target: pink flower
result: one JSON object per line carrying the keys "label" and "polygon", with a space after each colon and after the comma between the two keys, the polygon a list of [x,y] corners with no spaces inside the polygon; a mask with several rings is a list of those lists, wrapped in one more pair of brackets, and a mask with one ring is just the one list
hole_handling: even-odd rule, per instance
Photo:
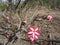
{"label": "pink flower", "polygon": [[50,22],[53,18],[53,15],[52,17],[49,13],[49,15],[47,15],[47,18]]}
{"label": "pink flower", "polygon": [[26,24],[27,24],[27,20],[22,21]]}
{"label": "pink flower", "polygon": [[10,36],[9,33],[8,35],[7,33],[6,38],[8,38],[9,40]]}
{"label": "pink flower", "polygon": [[29,31],[27,32],[28,36],[33,43],[34,41],[34,40],[38,39],[39,34],[40,36],[39,32],[39,28],[38,27],[34,28],[31,26],[29,27]]}
{"label": "pink flower", "polygon": [[9,20],[11,18],[8,16],[6,16],[6,19]]}

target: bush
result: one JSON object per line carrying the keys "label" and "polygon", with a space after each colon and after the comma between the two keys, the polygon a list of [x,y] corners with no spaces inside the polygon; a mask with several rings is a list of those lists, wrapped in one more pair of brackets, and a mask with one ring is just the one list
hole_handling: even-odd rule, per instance
{"label": "bush", "polygon": [[0,10],[3,10],[6,6],[4,4],[0,3]]}

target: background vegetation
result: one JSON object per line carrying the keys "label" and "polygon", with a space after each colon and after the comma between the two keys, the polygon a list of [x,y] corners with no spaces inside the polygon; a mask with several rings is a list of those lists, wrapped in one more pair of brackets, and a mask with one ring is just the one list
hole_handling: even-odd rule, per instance
{"label": "background vegetation", "polygon": [[[43,6],[45,6],[50,8],[57,8],[60,9],[60,0],[25,0],[23,4],[24,6],[23,7],[27,4],[30,4],[30,5],[35,6],[36,4],[39,4]],[[8,4],[11,9],[11,7],[14,8],[14,5],[16,7],[17,5],[20,5],[21,2],[21,0],[15,0],[15,2],[12,2],[13,0],[7,0],[8,3],[5,4],[3,4],[3,2],[0,3],[0,9],[4,9],[6,6],[4,6]],[[11,4],[12,6],[10,6]],[[3,1],[3,0],[2,0]],[[19,2],[20,1],[20,2]],[[19,4],[18,3],[19,3]]]}

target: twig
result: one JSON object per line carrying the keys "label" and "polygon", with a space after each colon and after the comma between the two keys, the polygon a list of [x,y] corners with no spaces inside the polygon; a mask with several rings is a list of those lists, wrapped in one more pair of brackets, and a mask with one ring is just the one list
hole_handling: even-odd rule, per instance
{"label": "twig", "polygon": [[35,13],[34,11],[33,16],[28,19],[28,22],[25,26],[26,30],[25,31],[27,32],[28,27],[34,19],[35,16],[38,11],[39,10],[35,10]]}

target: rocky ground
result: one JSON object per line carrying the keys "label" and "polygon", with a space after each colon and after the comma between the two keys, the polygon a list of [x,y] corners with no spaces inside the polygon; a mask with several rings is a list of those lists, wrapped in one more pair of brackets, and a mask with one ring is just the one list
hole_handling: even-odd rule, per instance
{"label": "rocky ground", "polygon": [[[49,13],[53,16],[53,20],[54,21],[50,22],[49,21],[44,19],[41,21],[33,21],[31,24],[35,26],[40,26],[41,28],[40,32],[41,36],[40,35],[39,39],[44,38],[45,39],[46,38],[47,39],[48,34],[50,37],[50,39],[56,40],[60,40],[60,11],[50,9],[46,9],[45,7],[41,10],[37,10],[37,8],[31,9],[30,8],[26,11],[24,8],[21,15],[23,16],[20,16],[24,19],[25,19],[29,20],[30,16],[32,19],[33,14],[34,16],[39,15],[39,17],[46,15],[48,13]],[[39,44],[34,44],[29,41],[25,41],[20,39],[21,37],[22,39],[22,37],[27,39],[28,38],[26,34],[26,32],[25,34],[22,30],[21,32],[19,32],[16,34],[18,38],[18,40],[14,43],[11,42],[7,45],[37,45]],[[0,35],[0,42],[5,44],[7,41],[7,40],[4,36]],[[55,45],[60,45],[59,43],[55,43],[54,41],[54,45],[57,44]],[[1,20],[0,23],[1,26],[3,24],[1,22],[4,20]],[[46,42],[42,45],[47,45],[45,44]],[[0,18],[2,18],[1,16]],[[50,45],[52,45],[51,43]],[[1,32],[0,31],[0,33],[1,33]],[[47,32],[48,32],[48,33],[47,34]]]}

